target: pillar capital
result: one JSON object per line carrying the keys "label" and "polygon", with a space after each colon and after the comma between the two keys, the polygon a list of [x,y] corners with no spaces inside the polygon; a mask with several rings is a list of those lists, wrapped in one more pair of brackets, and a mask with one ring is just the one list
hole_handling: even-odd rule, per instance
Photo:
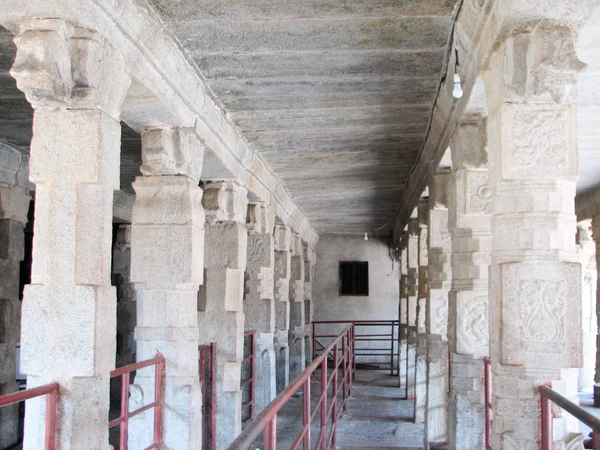
{"label": "pillar capital", "polygon": [[292,232],[290,227],[285,225],[280,224],[276,224],[274,229],[275,247],[275,251],[289,252],[291,250],[292,238]]}
{"label": "pillar capital", "polygon": [[275,217],[274,208],[269,204],[262,202],[250,202],[247,207],[246,224],[248,230],[250,234],[272,234],[275,226]]}
{"label": "pillar capital", "polygon": [[248,204],[247,189],[234,181],[215,181],[213,182],[208,182],[203,186],[204,192],[202,203],[206,213],[206,221],[211,225],[221,222],[234,222],[240,224],[245,224]]}
{"label": "pillar capital", "polygon": [[462,169],[479,168],[487,168],[488,156],[485,148],[486,138],[485,120],[479,115],[473,116],[466,116],[461,119],[454,133],[450,146],[451,150],[452,166],[454,171]]}
{"label": "pillar capital", "polygon": [[448,187],[451,176],[450,170],[440,171],[433,176],[430,184],[429,185],[429,209],[448,209]]}
{"label": "pillar capital", "polygon": [[169,128],[160,128],[143,131],[141,135],[142,145],[142,165],[140,169],[143,175],[148,176],[179,175],[186,176],[198,184],[202,170],[205,147],[195,133],[194,129],[186,128],[171,127]]}
{"label": "pillar capital", "polygon": [[513,30],[498,46],[491,59],[487,75],[491,81],[485,83],[495,87],[487,93],[490,111],[500,104],[506,102],[515,103],[538,102],[575,103],[577,92],[573,89],[577,83],[578,75],[586,66],[576,56],[576,34],[572,29],[552,21],[543,20]]}
{"label": "pillar capital", "polygon": [[120,114],[120,109],[131,81],[126,71],[124,59],[96,31],[74,26],[61,19],[30,19],[21,23],[18,34],[15,39],[17,50],[16,58],[10,73],[17,81],[18,88],[24,93],[34,109],[43,108],[55,109],[64,108],[99,109],[118,121]]}

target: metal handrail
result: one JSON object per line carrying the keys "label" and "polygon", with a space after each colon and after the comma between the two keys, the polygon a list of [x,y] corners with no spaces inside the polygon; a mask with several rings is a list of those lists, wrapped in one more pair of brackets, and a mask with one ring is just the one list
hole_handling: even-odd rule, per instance
{"label": "metal handrail", "polygon": [[[109,422],[109,429],[119,425],[120,431],[119,445],[121,450],[127,450],[128,446],[128,433],[129,419],[153,408],[154,408],[154,419],[153,442],[146,450],[155,449],[160,449],[162,441],[163,403],[163,392],[166,363],[164,356],[157,351],[155,358],[148,360],[128,365],[111,371],[110,378],[121,377],[121,412],[120,416]],[[129,411],[129,393],[130,377],[132,372],[151,366],[155,366],[155,378],[154,401],[134,411]]]}
{"label": "metal handrail", "polygon": [[[389,347],[369,347],[365,345],[359,345],[355,353],[355,358],[364,357],[378,358],[377,367],[364,367],[365,370],[378,370],[381,368],[389,368],[391,376],[399,374],[399,366],[400,324],[400,320],[350,320],[317,320],[312,322],[312,338],[313,344],[312,349],[314,360],[319,352],[316,345],[318,338],[331,338],[337,336],[333,334],[318,334],[315,327],[319,325],[352,324],[355,326],[355,342],[371,342],[375,344],[377,342],[390,342]],[[389,327],[389,331],[378,329],[372,331],[379,331],[379,333],[369,332],[360,335],[357,331],[359,327]],[[381,360],[385,357],[389,358],[389,361]]]}
{"label": "metal handrail", "polygon": [[56,422],[58,398],[60,386],[57,382],[13,393],[0,396],[0,407],[8,406],[17,403],[46,395],[45,432],[45,450],[54,450],[56,447]]}
{"label": "metal handrail", "polygon": [[492,403],[492,376],[491,363],[488,358],[484,358],[484,376],[485,398],[485,444],[486,450],[492,450],[491,441],[491,436],[493,416]]}
{"label": "metal handrail", "polygon": [[[233,442],[227,449],[232,450],[245,450],[251,447],[264,430],[264,450],[277,450],[277,416],[280,411],[302,386],[303,392],[303,429],[292,445],[292,449],[297,449],[302,441],[304,450],[311,450],[311,424],[320,408],[320,431],[316,445],[317,449],[324,450],[331,445],[335,445],[336,435],[337,415],[346,409],[348,398],[351,394],[351,386],[354,373],[353,357],[354,347],[354,325],[349,325],[338,337],[327,346],[322,354],[317,358],[281,393],[275,398]],[[311,376],[320,368],[321,374],[321,393],[312,413],[311,411]],[[331,376],[328,375],[327,355],[333,350],[334,362]],[[330,386],[333,386],[333,395],[329,409],[327,403],[327,394]],[[341,408],[337,411],[337,397],[341,389],[343,396]],[[326,436],[329,418],[332,424],[329,436]],[[338,376],[341,367],[343,375],[340,387]],[[340,347],[342,355],[338,358]]]}
{"label": "metal handrail", "polygon": [[552,389],[548,386],[543,385],[538,387],[541,398],[542,432],[541,438],[542,442],[541,450],[552,450],[553,446],[552,431],[553,424],[552,423],[553,416],[551,402],[563,409],[592,429],[593,433],[593,448],[597,449],[600,448],[600,419],[585,410],[578,405],[572,402]]}

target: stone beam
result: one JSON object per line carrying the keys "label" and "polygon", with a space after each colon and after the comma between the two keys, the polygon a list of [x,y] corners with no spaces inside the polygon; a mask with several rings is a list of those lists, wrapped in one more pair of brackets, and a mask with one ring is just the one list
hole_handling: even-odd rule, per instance
{"label": "stone beam", "polygon": [[122,119],[140,133],[145,129],[168,126],[193,127],[205,144],[206,163],[201,178],[207,180],[232,179],[247,187],[256,195],[258,200],[269,202],[272,198],[276,214],[306,241],[315,246],[318,236],[302,211],[292,199],[281,180],[270,168],[263,158],[251,149],[245,139],[217,104],[199,76],[195,67],[182,52],[176,42],[164,33],[159,19],[150,7],[145,8],[134,0],[122,0],[113,4],[98,0],[35,0],[25,4],[15,0],[7,0],[3,6],[3,13],[0,22],[14,33],[18,33],[19,23],[30,17],[60,17],[91,29],[102,30],[104,38],[120,51],[134,82],[123,107]]}
{"label": "stone beam", "polygon": [[470,96],[478,77],[486,66],[489,55],[498,40],[511,29],[541,19],[549,19],[568,25],[576,30],[583,24],[597,5],[597,0],[554,2],[539,0],[470,0],[463,3],[457,18],[456,31],[456,46],[458,50],[460,66],[458,72],[461,77],[464,96],[458,100],[452,99],[453,76],[455,69],[453,58],[451,58],[435,105],[430,130],[401,201],[401,207],[395,221],[393,238],[397,243],[413,209],[417,204],[421,193],[437,169],[440,160],[470,100]]}

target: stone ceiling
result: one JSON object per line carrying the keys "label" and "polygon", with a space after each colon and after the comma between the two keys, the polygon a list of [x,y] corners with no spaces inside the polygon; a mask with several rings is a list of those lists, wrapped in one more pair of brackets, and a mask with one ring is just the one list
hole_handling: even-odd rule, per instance
{"label": "stone ceiling", "polygon": [[215,97],[243,133],[252,149],[259,152],[283,180],[317,232],[371,232],[392,219],[408,175],[425,137],[429,117],[438,87],[456,0],[300,0],[276,3],[271,0],[199,1],[148,0],[166,27],[197,66]]}

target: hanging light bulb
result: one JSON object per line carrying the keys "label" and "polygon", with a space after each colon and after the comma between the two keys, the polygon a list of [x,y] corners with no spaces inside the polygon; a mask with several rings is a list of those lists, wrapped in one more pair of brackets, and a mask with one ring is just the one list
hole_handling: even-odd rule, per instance
{"label": "hanging light bulb", "polygon": [[457,72],[454,75],[454,85],[453,89],[452,94],[454,98],[459,99],[463,96],[463,92],[461,84],[460,76]]}
{"label": "hanging light bulb", "polygon": [[368,235],[369,234],[365,233],[364,238],[365,241],[368,241]]}

